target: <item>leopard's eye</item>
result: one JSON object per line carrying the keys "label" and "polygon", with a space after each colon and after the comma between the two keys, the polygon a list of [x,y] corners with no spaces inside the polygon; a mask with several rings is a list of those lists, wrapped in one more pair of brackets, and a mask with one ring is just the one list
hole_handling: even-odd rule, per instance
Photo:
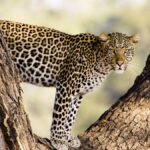
{"label": "leopard's eye", "polygon": [[125,54],[125,55],[129,56],[133,56],[134,54],[134,49],[126,49]]}
{"label": "leopard's eye", "polygon": [[130,49],[126,49],[125,54],[125,58],[126,56],[127,61],[131,61],[133,57],[134,53],[134,50]]}
{"label": "leopard's eye", "polygon": [[108,55],[110,56],[114,56],[115,54],[113,48],[111,51],[110,49]]}
{"label": "leopard's eye", "polygon": [[130,51],[130,49],[126,49],[126,53],[129,53]]}

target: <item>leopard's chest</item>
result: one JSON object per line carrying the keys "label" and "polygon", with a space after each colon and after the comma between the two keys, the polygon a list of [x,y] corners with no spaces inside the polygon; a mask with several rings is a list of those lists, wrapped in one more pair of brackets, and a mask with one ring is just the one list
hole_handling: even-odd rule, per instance
{"label": "leopard's chest", "polygon": [[83,95],[93,91],[95,88],[101,85],[106,76],[107,75],[100,74],[102,75],[97,74],[93,74],[95,75],[92,75],[89,77],[87,79],[83,84],[82,82],[82,85],[80,89],[80,93]]}

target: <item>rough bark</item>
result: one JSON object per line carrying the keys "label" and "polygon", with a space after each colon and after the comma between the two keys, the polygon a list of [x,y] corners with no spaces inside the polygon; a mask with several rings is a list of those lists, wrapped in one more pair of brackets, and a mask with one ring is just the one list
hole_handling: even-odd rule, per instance
{"label": "rough bark", "polygon": [[[145,67],[141,75],[137,77],[133,86],[129,89],[127,93],[123,96],[93,124],[81,135],[78,136],[81,140],[82,144],[78,150],[150,150],[150,56],[149,56]],[[29,120],[24,109],[21,94],[21,89],[19,83],[19,77],[17,72],[10,58],[6,45],[4,41],[1,32],[0,35],[0,150],[51,150],[53,149],[48,139],[41,138],[33,134],[30,124]],[[70,150],[74,150],[71,147]]]}

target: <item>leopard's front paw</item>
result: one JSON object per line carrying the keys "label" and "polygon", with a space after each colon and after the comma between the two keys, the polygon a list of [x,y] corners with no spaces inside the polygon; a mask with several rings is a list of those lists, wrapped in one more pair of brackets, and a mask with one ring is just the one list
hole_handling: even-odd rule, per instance
{"label": "leopard's front paw", "polygon": [[80,147],[81,143],[79,139],[76,137],[70,137],[68,140],[68,146],[76,148]]}
{"label": "leopard's front paw", "polygon": [[65,144],[59,141],[51,139],[52,140],[50,140],[53,147],[57,150],[68,150],[68,146]]}

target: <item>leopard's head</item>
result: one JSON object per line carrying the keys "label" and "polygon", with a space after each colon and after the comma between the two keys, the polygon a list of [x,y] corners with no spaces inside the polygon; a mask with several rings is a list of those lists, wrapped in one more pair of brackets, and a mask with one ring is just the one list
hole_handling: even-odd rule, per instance
{"label": "leopard's head", "polygon": [[106,54],[108,55],[107,59],[111,66],[113,70],[117,72],[118,73],[123,73],[126,69],[129,63],[132,59],[134,55],[135,44],[138,43],[139,39],[139,35],[137,34],[136,34],[132,36],[128,36],[124,34],[120,33],[113,33],[109,34],[103,33],[99,36],[102,42],[103,42],[104,50],[106,50]]}

